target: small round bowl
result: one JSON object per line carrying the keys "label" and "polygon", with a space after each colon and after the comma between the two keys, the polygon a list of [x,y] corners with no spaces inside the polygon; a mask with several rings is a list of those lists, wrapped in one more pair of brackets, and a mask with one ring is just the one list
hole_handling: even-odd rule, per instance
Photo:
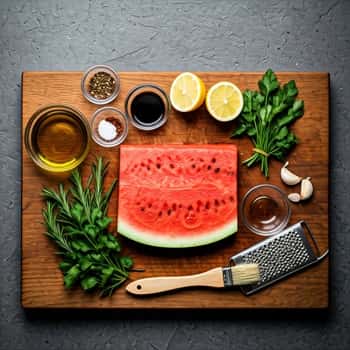
{"label": "small round bowl", "polygon": [[[92,137],[95,142],[99,145],[103,147],[112,147],[120,145],[126,138],[128,134],[129,127],[129,123],[127,118],[123,112],[116,108],[112,107],[104,107],[97,110],[93,115],[91,119],[90,124],[92,132]],[[100,122],[105,123],[101,129]],[[113,133],[110,135],[105,135],[102,133]]]}
{"label": "small round bowl", "polygon": [[[125,101],[125,111],[127,116],[131,122],[133,126],[140,130],[147,131],[158,129],[166,123],[168,119],[168,115],[170,111],[170,102],[168,97],[166,93],[163,89],[156,85],[150,84],[142,84],[135,87],[129,92]],[[142,94],[148,94],[146,93],[154,94],[158,96],[161,100],[164,105],[164,114],[158,119],[151,123],[144,123],[138,120],[133,116],[132,111],[132,104],[135,98]]]}
{"label": "small round bowl", "polygon": [[[80,165],[84,160],[88,154],[90,146],[90,138],[91,130],[88,122],[81,112],[69,106],[61,105],[48,105],[39,109],[31,116],[25,128],[24,137],[24,142],[27,152],[35,164],[45,172],[51,174],[59,174],[68,173]],[[43,129],[51,125],[55,133],[54,139],[48,139],[48,136],[43,135]],[[80,134],[82,144],[77,144],[78,140],[74,137],[78,134],[74,134],[74,130]],[[81,150],[68,160],[68,154],[73,150]],[[67,143],[54,142],[63,139],[67,140]],[[49,151],[53,153],[49,156],[44,154]]]}
{"label": "small round bowl", "polygon": [[287,196],[285,194],[281,189],[274,185],[268,184],[261,184],[250,189],[244,196],[241,206],[241,218],[246,227],[251,231],[256,234],[264,236],[269,236],[277,233],[283,230],[287,225],[291,215],[291,211]]}
{"label": "small round bowl", "polygon": [[[86,70],[81,81],[81,89],[84,96],[88,101],[97,105],[102,105],[107,104],[115,100],[119,94],[120,88],[120,78],[117,72],[112,68],[106,65],[95,65]],[[115,82],[115,88],[112,94],[108,97],[104,99],[98,99],[91,95],[89,91],[89,84],[91,80],[95,74],[100,73],[98,72],[103,72],[107,73],[114,78]]]}

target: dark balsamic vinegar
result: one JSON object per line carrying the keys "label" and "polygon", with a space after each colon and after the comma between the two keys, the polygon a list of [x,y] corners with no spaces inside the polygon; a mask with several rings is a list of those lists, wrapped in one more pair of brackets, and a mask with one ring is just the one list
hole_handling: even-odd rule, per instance
{"label": "dark balsamic vinegar", "polygon": [[165,108],[164,103],[161,97],[155,93],[151,92],[143,92],[135,97],[131,104],[131,110],[132,118],[134,118],[136,122],[142,124],[146,125],[150,125],[155,123],[164,117],[165,112]]}

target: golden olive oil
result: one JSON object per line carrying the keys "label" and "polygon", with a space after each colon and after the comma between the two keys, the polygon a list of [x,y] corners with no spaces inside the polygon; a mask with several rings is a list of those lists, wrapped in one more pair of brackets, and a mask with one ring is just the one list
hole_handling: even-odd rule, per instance
{"label": "golden olive oil", "polygon": [[53,171],[62,171],[71,168],[76,163],[80,163],[81,157],[85,157],[89,144],[88,135],[81,120],[72,115],[59,113],[57,114],[52,114],[43,118],[35,130],[33,130],[33,145],[38,158]]}

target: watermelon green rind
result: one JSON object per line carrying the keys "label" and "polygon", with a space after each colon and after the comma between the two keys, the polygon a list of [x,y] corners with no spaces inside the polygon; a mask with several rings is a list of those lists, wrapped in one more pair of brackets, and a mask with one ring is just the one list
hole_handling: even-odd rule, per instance
{"label": "watermelon green rind", "polygon": [[183,248],[196,247],[205,245],[213,243],[228,237],[237,232],[237,220],[233,221],[217,230],[212,230],[209,234],[203,235],[203,238],[196,235],[191,237],[190,235],[185,237],[183,236],[172,237],[166,236],[162,236],[151,234],[147,234],[147,232],[141,232],[133,227],[123,220],[119,220],[118,225],[118,232],[122,235],[126,237],[139,243],[149,245],[154,247],[173,248]]}

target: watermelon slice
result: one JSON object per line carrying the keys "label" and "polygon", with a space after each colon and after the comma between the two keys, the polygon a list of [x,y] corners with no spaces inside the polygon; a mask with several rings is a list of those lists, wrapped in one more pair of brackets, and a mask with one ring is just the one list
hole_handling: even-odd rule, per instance
{"label": "watermelon slice", "polygon": [[200,246],[221,240],[237,231],[237,148],[233,145],[121,145],[120,151],[119,203],[118,216],[118,232],[123,235],[135,241],[152,246],[176,248]]}

